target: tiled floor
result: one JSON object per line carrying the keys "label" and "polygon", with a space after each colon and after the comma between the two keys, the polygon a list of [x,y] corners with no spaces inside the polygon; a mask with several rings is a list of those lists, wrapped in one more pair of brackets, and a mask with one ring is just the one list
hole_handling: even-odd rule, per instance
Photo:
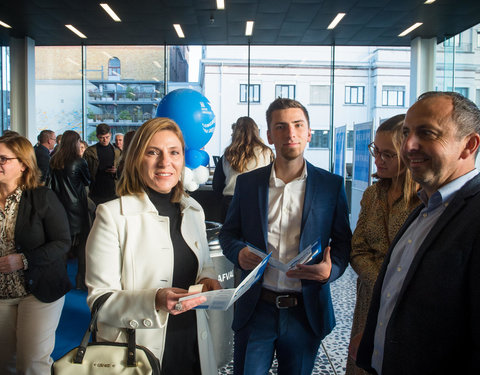
{"label": "tiled floor", "polygon": [[[355,302],[356,284],[356,273],[349,267],[341,278],[332,283],[331,289],[335,313],[337,324],[333,331],[324,339],[323,344],[333,365],[333,369],[321,345],[312,374],[317,375],[344,375],[348,350],[348,344],[350,337],[350,330]],[[219,370],[219,374],[233,374],[233,365],[230,363]],[[276,363],[274,363],[269,374],[277,374],[276,367]]]}

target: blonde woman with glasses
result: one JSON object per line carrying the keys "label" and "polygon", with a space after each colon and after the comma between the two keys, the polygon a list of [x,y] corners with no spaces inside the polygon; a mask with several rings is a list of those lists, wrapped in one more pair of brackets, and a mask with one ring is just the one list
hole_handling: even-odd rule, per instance
{"label": "blonde woman with glasses", "polygon": [[[400,150],[403,137],[402,130],[405,115],[401,114],[393,117],[381,124],[377,130],[374,141],[368,147],[376,166],[377,172],[372,176],[377,178],[378,182],[366,189],[362,197],[361,208],[356,228],[352,238],[352,249],[350,261],[352,267],[358,275],[357,284],[357,296],[351,335],[351,347],[355,353],[364,329],[370,303],[373,287],[388,249],[391,242],[411,211],[420,203],[416,194],[418,185],[413,181],[410,173],[400,157]],[[355,366],[354,358],[348,357],[346,375],[368,374],[367,372]]]}

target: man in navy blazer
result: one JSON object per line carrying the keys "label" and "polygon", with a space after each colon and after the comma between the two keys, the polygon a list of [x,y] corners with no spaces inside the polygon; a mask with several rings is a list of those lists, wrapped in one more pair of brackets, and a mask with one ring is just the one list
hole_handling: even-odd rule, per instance
{"label": "man in navy blazer", "polygon": [[357,355],[357,364],[373,373],[388,375],[423,375],[480,374],[480,177],[474,164],[480,141],[480,112],[476,105],[459,94],[451,92],[430,92],[421,95],[418,101],[408,110],[403,127],[404,138],[402,146],[402,156],[414,179],[422,188],[419,195],[423,203],[411,214],[391,245],[384,262],[374,289],[366,326]]}
{"label": "man in navy blazer", "polygon": [[276,160],[272,165],[238,176],[234,196],[219,237],[225,256],[242,270],[242,279],[262,260],[247,249],[247,243],[267,253],[272,252],[272,257],[286,263],[309,245],[319,240],[324,253],[307,264],[287,273],[268,267],[260,280],[236,302],[233,326],[235,333],[234,374],[268,374],[275,352],[278,362],[279,374],[311,374],[321,340],[333,329],[335,322],[329,284],[342,275],[348,263],[351,246],[351,231],[349,225],[347,203],[342,178],[309,164],[303,157],[304,150],[311,137],[308,113],[304,106],[294,100],[279,97],[267,109],[268,141],[275,146]]}

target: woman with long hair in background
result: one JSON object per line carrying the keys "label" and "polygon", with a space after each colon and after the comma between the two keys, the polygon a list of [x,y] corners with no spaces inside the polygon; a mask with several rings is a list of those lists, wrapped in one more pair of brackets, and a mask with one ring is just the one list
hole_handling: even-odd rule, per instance
{"label": "woman with long hair in background", "polygon": [[272,150],[264,144],[259,134],[259,129],[253,118],[246,117],[240,117],[232,127],[233,131],[231,144],[226,148],[224,154],[217,163],[213,178],[213,190],[223,196],[222,203],[222,223],[224,220],[230,203],[234,193],[237,175],[242,174],[267,165],[273,161],[274,157]]}
{"label": "woman with long hair in background", "polygon": [[85,245],[90,225],[86,188],[90,182],[90,175],[87,163],[81,156],[81,138],[77,132],[69,130],[63,133],[62,140],[58,150],[52,158],[50,162],[51,174],[51,187],[57,194],[67,213],[72,239],[72,246],[73,254],[78,258],[78,269],[76,277],[76,288],[86,290],[85,281]]}

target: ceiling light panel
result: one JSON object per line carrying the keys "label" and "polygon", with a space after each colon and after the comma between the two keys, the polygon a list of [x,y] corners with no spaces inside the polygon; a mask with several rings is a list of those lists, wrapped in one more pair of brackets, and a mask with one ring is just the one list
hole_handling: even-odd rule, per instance
{"label": "ceiling light panel", "polygon": [[332,21],[327,28],[328,29],[330,30],[335,28],[338,24],[343,18],[346,14],[347,13],[338,13],[334,19]]}
{"label": "ceiling light panel", "polygon": [[110,7],[107,3],[100,3],[100,5],[111,18],[116,22],[121,22],[121,20],[118,16]]}
{"label": "ceiling light panel", "polygon": [[216,0],[217,8],[218,10],[222,10],[225,9],[225,0]]}
{"label": "ceiling light panel", "polygon": [[253,33],[254,21],[247,21],[246,23],[245,36],[251,36]]}
{"label": "ceiling light panel", "polygon": [[5,23],[2,21],[0,21],[0,26],[2,26],[6,28],[11,28],[11,26],[6,23]]}
{"label": "ceiling light panel", "polygon": [[176,32],[179,38],[185,38],[185,36],[182,29],[180,24],[175,24],[173,25]]}
{"label": "ceiling light panel", "polygon": [[66,27],[74,33],[81,38],[85,39],[88,37],[85,35],[77,29],[72,25],[65,25],[65,27]]}
{"label": "ceiling light panel", "polygon": [[399,37],[403,37],[405,36],[414,30],[424,24],[420,22],[418,22],[408,28],[398,35]]}

